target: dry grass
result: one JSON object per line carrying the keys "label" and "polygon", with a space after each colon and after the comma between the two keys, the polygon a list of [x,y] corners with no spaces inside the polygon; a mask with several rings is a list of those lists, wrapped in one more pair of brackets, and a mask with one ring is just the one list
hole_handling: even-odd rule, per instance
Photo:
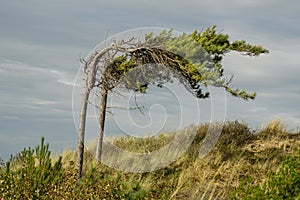
{"label": "dry grass", "polygon": [[[142,186],[148,190],[150,199],[227,199],[230,191],[235,190],[239,185],[241,180],[248,176],[255,177],[254,184],[261,184],[266,180],[268,172],[277,170],[286,155],[293,154],[297,152],[300,148],[300,133],[289,133],[286,127],[280,120],[270,122],[258,131],[253,131],[248,128],[246,124],[238,122],[226,122],[221,135],[215,148],[204,158],[199,158],[199,150],[208,127],[208,124],[204,124],[198,127],[198,131],[193,143],[183,156],[166,168],[153,172],[141,174],[122,174],[128,181],[135,180],[140,182]],[[145,139],[129,138],[116,138],[112,140],[114,144],[129,151],[142,152],[154,151],[169,143],[173,138],[175,134],[171,133],[158,137]],[[111,169],[102,165],[98,165],[93,160],[91,155],[87,153],[85,161],[85,173],[92,168],[97,168],[98,172],[116,173],[116,170]],[[63,158],[64,167],[68,167],[71,163],[76,161],[76,155],[74,151],[67,150],[62,154]]]}

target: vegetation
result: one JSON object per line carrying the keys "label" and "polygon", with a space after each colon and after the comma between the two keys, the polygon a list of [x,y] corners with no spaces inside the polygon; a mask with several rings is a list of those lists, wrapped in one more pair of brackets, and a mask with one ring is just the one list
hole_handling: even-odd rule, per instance
{"label": "vegetation", "polygon": [[[85,151],[83,178],[77,179],[77,169],[74,163],[76,159],[76,152],[72,150],[65,150],[61,156],[52,156],[43,138],[40,144],[34,149],[28,148],[10,159],[0,171],[0,199],[300,199],[300,133],[289,133],[283,124],[279,121],[270,122],[267,126],[257,131],[252,130],[243,122],[233,121],[235,122],[226,122],[216,147],[203,159],[199,158],[199,149],[207,131],[208,124],[203,124],[198,127],[197,135],[187,152],[178,160],[167,167],[153,172],[141,174],[125,174],[97,163],[89,153]],[[145,139],[118,137],[111,140],[117,145],[128,150],[136,152],[146,152],[161,148],[164,144],[172,139],[174,133],[167,133],[161,136]]]}
{"label": "vegetation", "polygon": [[160,88],[166,83],[178,80],[191,94],[200,99],[209,97],[209,92],[202,91],[209,86],[223,88],[232,95],[246,100],[255,98],[256,93],[249,93],[244,90],[236,89],[231,86],[232,78],[228,79],[224,76],[224,69],[222,65],[222,60],[224,56],[230,52],[237,52],[247,56],[257,56],[270,52],[261,45],[252,45],[243,40],[229,41],[229,34],[224,34],[216,30],[216,25],[203,31],[195,31],[191,34],[183,33],[178,36],[172,35],[172,30],[168,31],[164,30],[158,35],[151,33],[145,34],[145,42],[133,37],[127,41],[123,40],[113,42],[101,50],[95,50],[86,60],[82,60],[84,77],[85,82],[80,115],[78,146],[78,157],[77,161],[78,169],[78,178],[82,175],[84,148],[84,141],[86,121],[87,108],[91,91],[95,88],[100,88],[96,92],[100,97],[99,107],[98,130],[98,136],[96,152],[96,160],[101,162],[102,156],[103,137],[108,95],[112,92],[121,93],[114,90],[130,90],[136,92],[145,93],[149,85],[156,85]]}
{"label": "vegetation", "polygon": [[297,155],[290,155],[286,157],[279,168],[278,172],[272,172],[268,173],[267,180],[263,184],[259,185],[254,184],[255,179],[251,176],[249,176],[242,181],[236,191],[231,193],[231,197],[234,199],[300,199],[300,148]]}

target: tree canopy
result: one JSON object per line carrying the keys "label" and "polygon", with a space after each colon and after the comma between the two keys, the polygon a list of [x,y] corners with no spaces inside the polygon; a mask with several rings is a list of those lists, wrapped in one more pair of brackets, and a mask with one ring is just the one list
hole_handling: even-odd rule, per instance
{"label": "tree canopy", "polygon": [[[201,32],[195,31],[190,34],[184,33],[178,36],[173,36],[172,30],[167,31],[163,31],[155,37],[153,33],[146,34],[144,43],[136,44],[135,47],[127,51],[123,54],[115,57],[112,61],[105,69],[103,73],[100,73],[99,86],[106,81],[108,89],[113,89],[119,82],[122,77],[131,70],[143,65],[158,64],[165,66],[174,73],[167,75],[162,75],[163,72],[158,72],[156,67],[156,73],[160,73],[160,76],[155,75],[151,76],[151,73],[135,73],[136,78],[147,80],[151,83],[160,86],[164,83],[176,78],[193,94],[198,98],[205,98],[209,97],[209,92],[203,92],[203,88],[209,86],[221,87],[234,96],[242,98],[246,100],[255,98],[256,93],[249,93],[244,90],[236,89],[232,88],[230,84],[232,80],[231,76],[228,80],[224,76],[224,69],[222,65],[223,56],[231,51],[235,51],[248,56],[259,56],[257,55],[268,53],[268,50],[259,45],[252,45],[243,40],[238,40],[231,42],[228,35],[216,31],[216,25]],[[140,86],[138,82],[132,83],[134,79],[125,83],[126,89],[130,89],[141,92],[146,92],[148,85],[144,83]]]}
{"label": "tree canopy", "polygon": [[231,88],[232,77],[228,78],[224,77],[224,69],[222,63],[224,56],[230,52],[235,51],[247,56],[255,56],[268,53],[268,50],[260,45],[252,45],[243,40],[230,41],[228,35],[221,32],[217,32],[216,25],[203,31],[195,31],[192,33],[173,34],[173,30],[164,30],[158,34],[150,33],[145,34],[144,38],[140,39],[133,37],[127,40],[112,41],[109,45],[100,50],[96,50],[85,60],[83,60],[85,81],[85,91],[83,95],[79,129],[78,146],[78,156],[79,178],[81,175],[83,160],[84,139],[87,107],[91,90],[95,88],[100,88],[100,99],[98,125],[98,143],[96,153],[96,160],[101,161],[103,136],[108,92],[117,89],[132,90],[136,92],[146,93],[148,88],[149,84],[154,84],[160,87],[167,82],[171,82],[175,79],[179,81],[185,88],[197,98],[208,98],[210,94],[203,89],[209,86],[223,88],[232,95],[246,100],[255,98],[256,93],[249,93],[244,90]]}

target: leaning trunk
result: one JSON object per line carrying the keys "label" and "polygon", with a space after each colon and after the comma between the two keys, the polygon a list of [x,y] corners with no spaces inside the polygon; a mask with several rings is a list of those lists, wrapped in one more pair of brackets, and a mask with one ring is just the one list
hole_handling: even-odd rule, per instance
{"label": "leaning trunk", "polygon": [[104,132],[104,128],[106,112],[106,108],[108,91],[104,80],[102,86],[101,91],[100,108],[99,112],[98,125],[98,136],[96,154],[96,159],[99,163],[101,160],[102,152],[103,136]]}
{"label": "leaning trunk", "polygon": [[[87,106],[90,93],[90,92],[94,87],[96,79],[97,70],[97,66],[100,58],[106,54],[107,52],[113,48],[115,44],[114,43],[112,44],[96,54],[94,54],[89,58],[93,60],[92,65],[90,68],[90,74],[86,71],[90,64],[86,63],[85,64],[84,69],[84,73],[86,76],[86,81],[85,90],[82,101],[82,106],[80,114],[80,121],[78,137],[78,157],[77,161],[78,169],[78,177],[81,178],[82,174],[83,163],[84,155],[84,146],[85,126],[86,122]],[[104,111],[102,112],[104,116],[102,116],[102,120],[98,119],[100,120],[98,121],[102,121],[101,130],[102,134],[101,141],[101,145],[100,149],[102,148],[103,132],[104,125],[105,115],[107,96],[107,89],[106,91],[106,95],[102,96],[105,97],[104,105],[103,107]],[[100,128],[100,123],[99,126]]]}
{"label": "leaning trunk", "polygon": [[85,131],[86,117],[88,100],[90,92],[90,89],[87,87],[84,93],[82,101],[82,106],[80,114],[80,120],[78,138],[78,155],[77,160],[78,174],[78,178],[81,178],[82,174],[82,170],[84,153],[84,139]]}

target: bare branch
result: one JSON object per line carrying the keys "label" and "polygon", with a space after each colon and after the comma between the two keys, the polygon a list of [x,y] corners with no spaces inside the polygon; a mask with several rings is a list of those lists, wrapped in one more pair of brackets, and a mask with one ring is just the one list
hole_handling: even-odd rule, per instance
{"label": "bare branch", "polygon": [[139,110],[144,108],[144,106],[138,107],[128,107],[128,108],[116,106],[108,106],[106,107],[111,109],[115,108],[113,109],[127,110],[134,110],[138,109]]}
{"label": "bare branch", "polygon": [[145,107],[144,106],[140,107],[137,102],[136,95],[138,93],[135,93],[135,104],[137,108],[139,108],[140,113],[144,115],[145,115],[143,111],[141,110]]}

